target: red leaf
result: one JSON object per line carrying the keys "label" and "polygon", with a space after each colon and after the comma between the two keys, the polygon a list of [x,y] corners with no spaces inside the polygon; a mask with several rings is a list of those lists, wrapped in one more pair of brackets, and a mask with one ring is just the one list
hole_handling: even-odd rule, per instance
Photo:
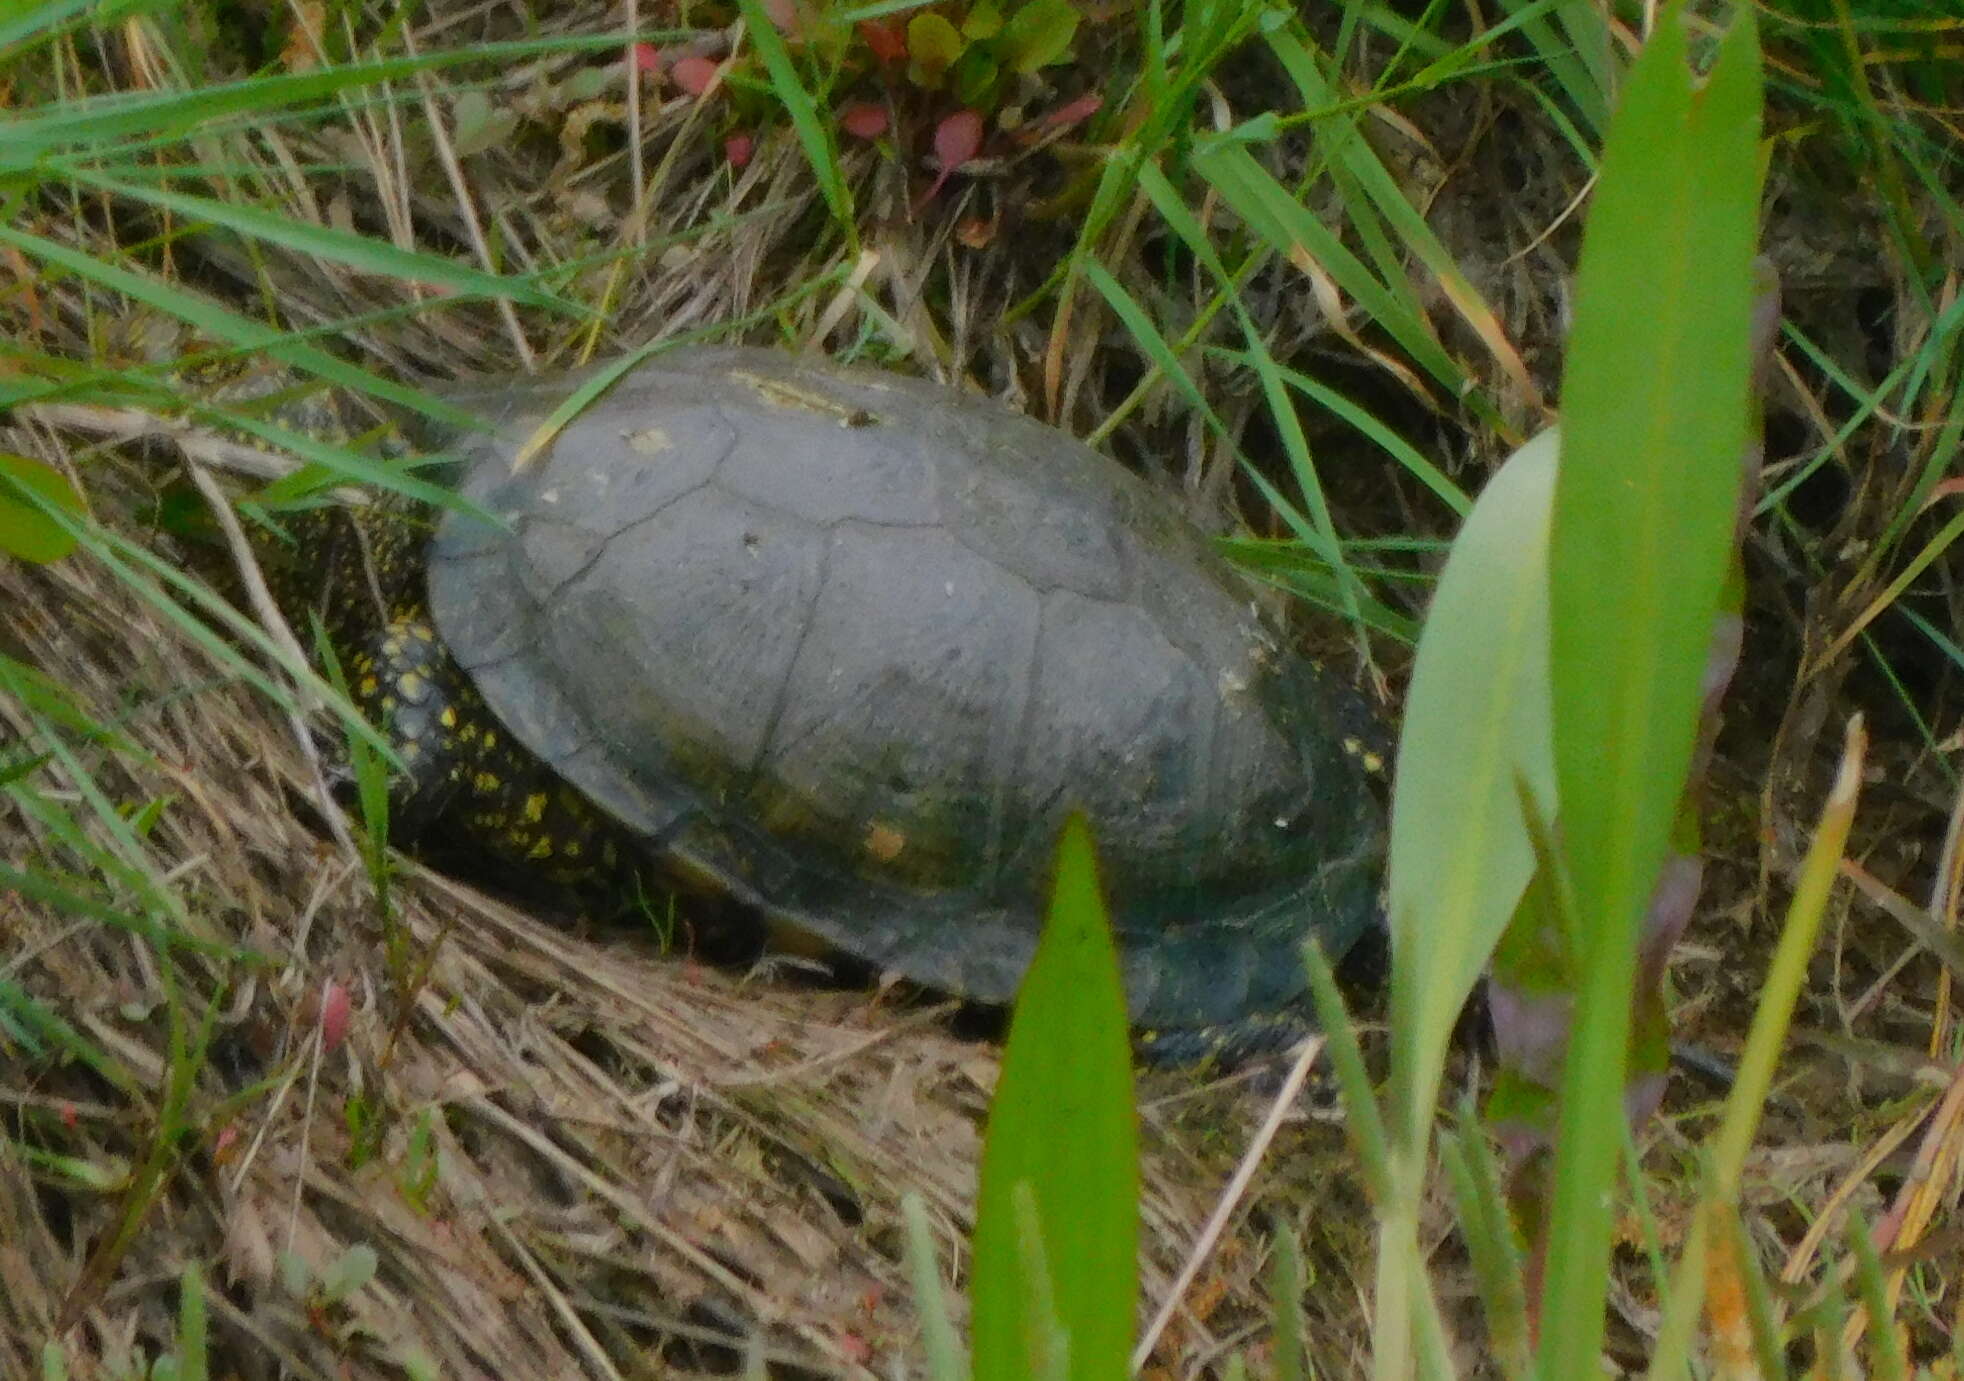
{"label": "red leaf", "polygon": [[346,986],[336,981],[329,981],[323,996],[320,1021],[323,1053],[332,1053],[346,1037],[351,1018],[351,996]]}
{"label": "red leaf", "polygon": [[1042,116],[1039,123],[1047,128],[1055,129],[1067,128],[1081,122],[1097,112],[1102,107],[1103,97],[1096,93],[1086,93]]}
{"label": "red leaf", "polygon": [[983,125],[981,114],[973,110],[962,109],[944,118],[936,127],[932,143],[941,168],[933,183],[916,204],[916,211],[933,200],[952,173],[972,159],[980,148]]}
{"label": "red leaf", "polygon": [[709,90],[719,73],[719,64],[710,58],[698,55],[692,55],[678,60],[671,69],[671,74],[677,85],[688,94],[699,97]]}
{"label": "red leaf", "polygon": [[884,106],[870,102],[858,102],[842,107],[839,113],[839,125],[847,133],[861,139],[874,140],[886,132],[888,125],[888,112]]}
{"label": "red leaf", "polygon": [[637,71],[644,74],[658,72],[661,64],[660,50],[653,45],[645,42],[637,42],[632,47],[632,56],[634,65]]}
{"label": "red leaf", "polygon": [[973,110],[958,110],[935,127],[935,157],[941,160],[941,171],[935,175],[935,185],[926,190],[912,207],[917,210],[932,200],[955,169],[973,157],[982,145],[982,117]]}
{"label": "red leaf", "polygon": [[724,146],[726,158],[732,167],[740,169],[746,166],[751,159],[754,151],[754,139],[749,133],[738,131],[725,137]]}
{"label": "red leaf", "polygon": [[940,120],[934,132],[933,147],[941,166],[943,178],[973,159],[980,150],[983,130],[983,117],[973,109],[962,109]]}
{"label": "red leaf", "polygon": [[884,62],[896,62],[906,59],[907,49],[903,28],[896,23],[865,20],[858,23],[857,28],[860,35],[877,60]]}

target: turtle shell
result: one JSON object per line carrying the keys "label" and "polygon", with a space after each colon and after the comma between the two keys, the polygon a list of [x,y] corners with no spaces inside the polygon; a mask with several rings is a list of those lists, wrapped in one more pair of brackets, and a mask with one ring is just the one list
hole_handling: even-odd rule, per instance
{"label": "turtle shell", "polygon": [[462,396],[490,426],[461,445],[463,494],[503,522],[450,512],[432,541],[428,593],[439,634],[515,738],[690,876],[919,983],[998,1003],[1012,996],[1041,929],[1053,850],[1067,812],[1084,810],[1093,828],[1134,1020],[1152,1028],[1210,1027],[1290,1007],[1305,989],[1299,946],[1312,933],[1340,953],[1376,915],[1383,819],[1354,730],[1369,718],[1357,696],[1278,643],[1237,576],[1162,495],[1107,457],[1002,405],[917,380],[741,347],[677,350],[633,367],[520,465],[522,447],[582,377],[518,383]]}

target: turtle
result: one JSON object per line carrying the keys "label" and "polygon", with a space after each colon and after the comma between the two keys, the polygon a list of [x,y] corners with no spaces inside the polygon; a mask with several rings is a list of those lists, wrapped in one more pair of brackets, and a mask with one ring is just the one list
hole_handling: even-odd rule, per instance
{"label": "turtle", "polygon": [[1248,583],[1161,489],[1094,449],[997,401],[909,376],[761,347],[692,345],[605,370],[612,382],[554,432],[540,429],[566,402],[598,386],[593,370],[451,387],[447,400],[483,421],[445,450],[458,506],[345,545],[316,589],[358,703],[379,722],[406,768],[394,812],[411,836],[442,824],[470,847],[542,877],[574,881],[652,865],[664,884],[712,892],[876,969],[984,1005],[1011,1001],[1042,929],[1052,854],[1068,812],[1083,811],[1095,840],[1132,1020],[1144,1043],[1168,1060],[1222,1047],[1221,1033],[1299,1024],[1307,1015],[1301,945],[1313,935],[1334,958],[1379,921],[1384,829],[1376,714],[1360,692],[1280,639]]}

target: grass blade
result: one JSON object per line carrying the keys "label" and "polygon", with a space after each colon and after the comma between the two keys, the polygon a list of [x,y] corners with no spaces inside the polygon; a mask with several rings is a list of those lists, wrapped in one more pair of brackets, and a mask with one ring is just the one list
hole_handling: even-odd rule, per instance
{"label": "grass blade", "polygon": [[103,191],[231,230],[253,241],[283,247],[294,252],[342,264],[377,277],[429,285],[452,295],[508,299],[526,305],[578,314],[582,310],[572,302],[549,293],[525,279],[482,272],[456,260],[404,250],[378,238],[335,229],[239,203],[232,203],[158,187],[133,183],[72,166],[63,170],[65,176]]}
{"label": "grass blade", "polygon": [[925,1204],[918,1193],[910,1190],[903,1198],[902,1208],[906,1229],[906,1259],[922,1331],[929,1381],[963,1381],[967,1373],[952,1323],[949,1318]]}
{"label": "grass blade", "polygon": [[1866,737],[1859,717],[1849,724],[1840,768],[1803,861],[1779,941],[1760,990],[1761,994],[1721,1124],[1711,1144],[1704,1205],[1677,1265],[1649,1375],[1658,1378],[1683,1374],[1701,1290],[1709,1288],[1707,1253],[1733,1251],[1729,1241],[1712,1245],[1711,1234],[1736,1220],[1744,1164],[1760,1124],[1796,1003],[1807,981],[1807,968],[1823,921],[1856,810],[1866,751]]}
{"label": "grass blade", "polygon": [[318,347],[302,343],[298,338],[222,308],[203,298],[36,235],[0,223],[0,243],[91,281],[165,314],[173,316],[228,344],[262,351],[336,385],[393,402],[409,410],[457,427],[470,426],[472,418],[420,391],[363,370]]}
{"label": "grass blade", "polygon": [[739,0],[739,7],[745,19],[748,36],[765,64],[773,91],[785,107],[834,222],[847,242],[849,258],[857,255],[856,221],[851,191],[844,178],[830,124],[821,118],[816,105],[805,87],[783,39],[767,13],[762,0]]}

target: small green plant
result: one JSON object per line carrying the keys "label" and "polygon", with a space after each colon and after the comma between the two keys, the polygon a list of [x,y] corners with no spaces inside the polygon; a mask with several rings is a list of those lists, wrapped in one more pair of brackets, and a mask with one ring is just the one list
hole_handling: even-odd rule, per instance
{"label": "small green plant", "polygon": [[437,1109],[428,1108],[416,1121],[410,1133],[402,1163],[397,1172],[398,1187],[406,1202],[419,1213],[429,1213],[429,1199],[439,1180],[441,1165],[434,1129],[440,1115]]}
{"label": "small green plant", "polygon": [[350,1138],[347,1154],[349,1168],[358,1168],[372,1160],[379,1153],[389,1125],[387,1110],[379,1108],[373,1100],[362,1094],[356,1093],[349,1096],[344,1106],[343,1119]]}
{"label": "small green plant", "polygon": [[907,79],[925,91],[947,89],[962,106],[993,108],[1009,76],[1032,75],[1046,67],[1070,60],[1080,18],[1079,10],[1067,0],[1028,0],[1003,6],[992,0],[979,0],[966,7],[938,6],[914,11],[902,29],[897,21],[862,20],[859,30],[870,46],[898,56],[903,44]]}
{"label": "small green plant", "polygon": [[[209,1381],[208,1318],[203,1277],[196,1262],[186,1264],[181,1274],[180,1299],[174,1348],[147,1361],[133,1360],[127,1370],[118,1366],[111,1374],[119,1381]],[[41,1357],[41,1381],[70,1381],[66,1353],[61,1344],[51,1340],[43,1346]]]}
{"label": "small green plant", "polygon": [[920,5],[905,12],[858,18],[790,0],[738,0],[749,27],[749,47],[720,62],[691,48],[668,52],[645,42],[636,49],[636,70],[703,100],[726,93],[724,149],[732,164],[743,166],[755,151],[754,131],[771,123],[774,104],[788,115],[838,225],[852,228],[851,201],[838,160],[838,135],[861,141],[887,141],[910,160],[932,153],[938,169],[919,200],[930,201],[951,175],[980,155],[992,135],[1009,146],[1060,133],[1097,113],[1103,98],[1094,92],[1032,113],[1018,105],[1042,70],[1071,63],[1082,15],[1072,0],[1031,0]]}
{"label": "small green plant", "polygon": [[373,1247],[360,1243],[347,1247],[338,1257],[319,1270],[295,1252],[282,1252],[279,1257],[280,1276],[289,1295],[303,1306],[313,1327],[325,1337],[347,1337],[359,1327],[348,1317],[347,1302],[373,1279],[380,1261]]}

